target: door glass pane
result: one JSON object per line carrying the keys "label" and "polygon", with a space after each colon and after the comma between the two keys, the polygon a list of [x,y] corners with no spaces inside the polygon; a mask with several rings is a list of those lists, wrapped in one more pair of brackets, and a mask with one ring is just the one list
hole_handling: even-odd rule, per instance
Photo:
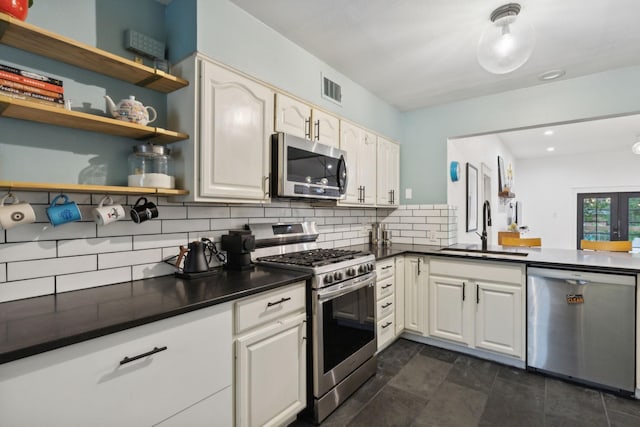
{"label": "door glass pane", "polygon": [[632,241],[637,238],[640,238],[640,197],[630,197],[628,200],[628,240]]}
{"label": "door glass pane", "polygon": [[592,197],[584,199],[583,212],[583,239],[596,241],[603,240],[611,240],[611,197]]}

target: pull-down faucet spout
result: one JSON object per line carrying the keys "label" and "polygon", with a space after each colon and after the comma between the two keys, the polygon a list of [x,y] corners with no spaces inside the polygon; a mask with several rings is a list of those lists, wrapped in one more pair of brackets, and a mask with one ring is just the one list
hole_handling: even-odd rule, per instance
{"label": "pull-down faucet spout", "polygon": [[483,227],[481,236],[482,246],[482,251],[486,251],[488,249],[487,227],[492,225],[491,216],[491,209],[489,201],[485,199],[483,206]]}

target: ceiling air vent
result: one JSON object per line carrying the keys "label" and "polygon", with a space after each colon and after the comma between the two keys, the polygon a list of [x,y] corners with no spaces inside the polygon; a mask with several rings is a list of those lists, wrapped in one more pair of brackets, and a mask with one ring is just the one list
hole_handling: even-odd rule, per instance
{"label": "ceiling air vent", "polygon": [[322,76],[322,96],[336,103],[341,105],[342,95],[341,86],[337,83],[331,80],[325,76]]}

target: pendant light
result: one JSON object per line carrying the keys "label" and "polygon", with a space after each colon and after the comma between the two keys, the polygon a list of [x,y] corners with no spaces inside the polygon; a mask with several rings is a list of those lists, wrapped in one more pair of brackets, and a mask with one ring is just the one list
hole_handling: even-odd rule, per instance
{"label": "pendant light", "polygon": [[496,74],[505,74],[515,70],[527,62],[533,51],[535,44],[535,34],[532,26],[517,19],[521,9],[520,3],[509,3],[494,10],[490,16],[491,23],[482,34],[477,47],[477,58],[480,65],[489,72]]}

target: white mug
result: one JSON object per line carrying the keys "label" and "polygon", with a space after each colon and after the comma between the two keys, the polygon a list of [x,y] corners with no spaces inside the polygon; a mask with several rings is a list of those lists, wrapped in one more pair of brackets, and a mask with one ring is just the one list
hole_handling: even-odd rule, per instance
{"label": "white mug", "polygon": [[[9,193],[0,199],[0,226],[4,229],[8,229],[21,224],[27,224],[35,222],[36,216],[32,206],[28,203],[20,203],[17,197],[10,193]],[[14,203],[6,205],[4,203],[7,198],[12,198]]]}
{"label": "white mug", "polygon": [[[99,225],[106,225],[124,218],[125,214],[123,206],[119,204],[114,204],[110,196],[106,196],[101,199],[98,206],[92,210],[93,214],[94,221]],[[106,201],[107,205],[103,206]]]}

